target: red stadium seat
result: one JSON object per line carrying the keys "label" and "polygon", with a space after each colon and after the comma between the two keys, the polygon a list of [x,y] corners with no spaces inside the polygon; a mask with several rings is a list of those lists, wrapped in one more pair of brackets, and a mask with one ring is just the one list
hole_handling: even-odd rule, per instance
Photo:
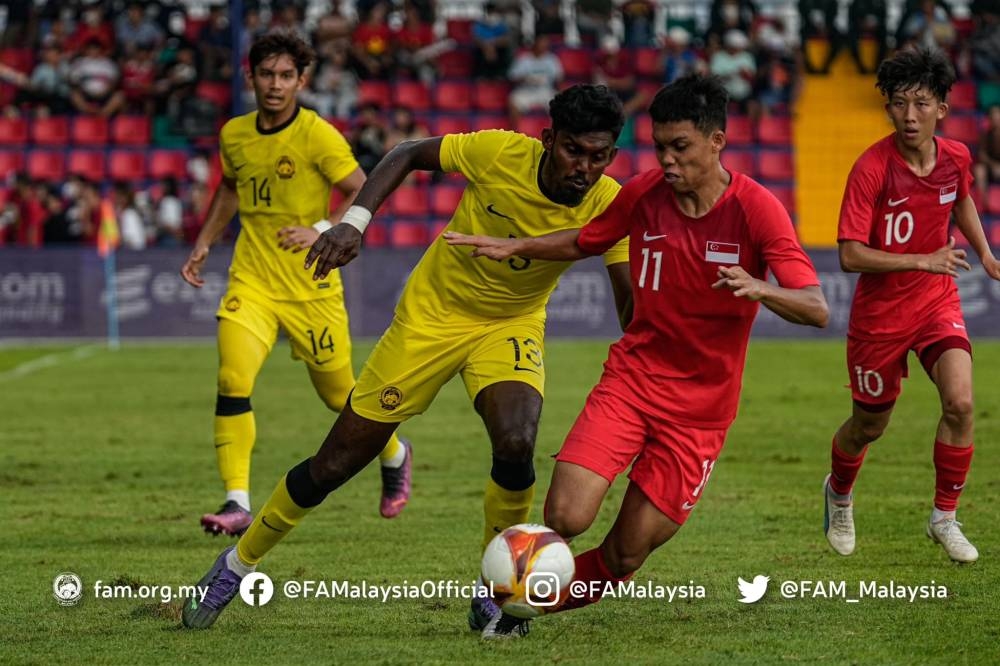
{"label": "red stadium seat", "polygon": [[595,55],[593,51],[588,49],[565,48],[560,50],[557,55],[562,65],[564,73],[564,78],[572,80],[585,80],[589,82],[591,80],[594,67],[594,59]]}
{"label": "red stadium seat", "polygon": [[60,150],[36,150],[28,153],[27,160],[27,172],[30,178],[41,181],[54,182],[63,180],[66,174],[64,152]]}
{"label": "red stadium seat", "polygon": [[464,187],[459,185],[445,184],[439,184],[431,189],[430,196],[430,213],[435,217],[450,218],[457,208],[464,192]]}
{"label": "red stadium seat", "polygon": [[436,60],[438,75],[443,79],[453,78],[460,79],[468,79],[472,77],[474,67],[472,54],[466,49],[459,48],[441,54]]}
{"label": "red stadium seat", "polygon": [[991,245],[995,247],[1000,245],[1000,218],[995,218],[992,222],[988,231],[988,235]]}
{"label": "red stadium seat", "polygon": [[406,185],[402,185],[395,190],[388,199],[390,213],[395,216],[412,217],[423,217],[427,216],[429,209],[428,195],[425,187]]}
{"label": "red stadium seat", "polygon": [[794,166],[792,154],[788,151],[774,150],[763,150],[758,155],[758,167],[757,172],[761,180],[778,181],[792,181],[794,178]]}
{"label": "red stadium seat", "polygon": [[741,146],[747,146],[754,143],[753,130],[753,125],[751,120],[748,116],[740,115],[730,115],[727,120],[726,127],[726,139],[728,145]]}
{"label": "red stadium seat", "polygon": [[504,81],[478,80],[474,82],[473,97],[473,103],[476,109],[481,111],[502,112],[506,112],[508,107],[508,100],[510,89],[510,84]]}
{"label": "red stadium seat", "polygon": [[363,244],[365,248],[382,247],[387,247],[389,240],[388,224],[383,220],[377,220],[368,226],[363,237]]}
{"label": "red stadium seat", "polygon": [[63,116],[46,117],[36,118],[32,121],[29,132],[32,143],[37,145],[65,147],[69,141],[69,125],[67,117]]}
{"label": "red stadium seat", "polygon": [[99,116],[81,115],[73,117],[70,127],[71,140],[75,144],[80,145],[103,146],[109,142],[109,123],[107,118]]}
{"label": "red stadium seat", "polygon": [[447,134],[466,133],[473,130],[472,119],[469,115],[457,116],[443,115],[445,116],[438,116],[432,121],[430,131],[436,136]]}
{"label": "red stadium seat", "polygon": [[659,170],[663,170],[657,158],[655,151],[651,149],[640,149],[637,154],[636,161],[637,172],[640,173],[654,169]]}
{"label": "red stadium seat", "polygon": [[109,153],[108,162],[108,174],[111,179],[129,181],[146,179],[146,158],[143,152],[136,150],[113,150]]}
{"label": "red stadium seat", "polygon": [[4,117],[0,116],[0,141],[4,145],[22,145],[28,143],[29,135],[27,121],[21,117]]}
{"label": "red stadium seat", "polygon": [[232,89],[230,83],[226,82],[210,81],[201,81],[196,85],[195,92],[195,96],[208,100],[223,114],[227,114],[230,109],[232,93]]}
{"label": "red stadium seat", "polygon": [[633,121],[634,141],[637,147],[648,147],[654,145],[652,124],[647,116],[639,116]]}
{"label": "red stadium seat", "polygon": [[952,112],[961,111],[975,111],[977,107],[977,83],[973,80],[962,80],[956,82],[949,93],[947,99]]}
{"label": "red stadium seat", "polygon": [[509,129],[510,124],[508,118],[505,114],[493,113],[480,113],[473,117],[473,131],[489,129]]}
{"label": "red stadium seat", "polygon": [[948,115],[941,122],[941,134],[946,137],[952,139],[968,144],[976,145],[981,137],[982,130],[980,122],[977,116],[969,114],[963,114],[961,115]]}
{"label": "red stadium seat", "polygon": [[447,227],[449,223],[449,220],[437,220],[432,223],[430,232],[431,242],[437,239],[444,231]]}
{"label": "red stadium seat", "polygon": [[389,244],[393,247],[402,248],[425,247],[429,244],[430,238],[429,227],[426,223],[419,221],[397,221],[393,223],[389,233]]}
{"label": "red stadium seat", "polygon": [[434,106],[438,111],[468,113],[472,108],[472,85],[467,81],[439,81],[435,87],[432,94]]}
{"label": "red stadium seat", "polygon": [[416,81],[399,80],[395,82],[392,87],[392,104],[398,106],[406,106],[418,113],[428,112],[431,108],[430,94],[427,88],[422,82]]}
{"label": "red stadium seat", "polygon": [[23,151],[19,150],[10,151],[4,150],[0,150],[0,182],[4,182],[10,179],[14,175],[22,171],[24,163],[24,156]]}
{"label": "red stadium seat", "polygon": [[35,51],[31,48],[8,47],[0,50],[0,63],[28,75],[32,74],[35,64]]}
{"label": "red stadium seat", "polygon": [[162,179],[171,176],[179,180],[183,180],[187,178],[187,168],[188,156],[185,151],[177,150],[154,150],[149,157],[149,174],[151,178],[158,179]]}
{"label": "red stadium seat", "polygon": [[634,52],[635,73],[640,77],[652,80],[660,80],[661,54],[659,49],[653,48],[637,48]]}
{"label": "red stadium seat", "polygon": [[550,120],[548,116],[544,115],[524,115],[518,121],[516,130],[521,133],[532,138],[541,139],[542,130],[550,126]]}
{"label": "red stadium seat", "polygon": [[359,93],[359,105],[372,104],[376,104],[383,109],[389,108],[392,102],[392,95],[388,83],[384,81],[377,81],[368,80],[360,82]]}
{"label": "red stadium seat", "polygon": [[634,175],[635,171],[632,154],[629,150],[619,150],[615,158],[604,173],[620,183],[623,183]]}
{"label": "red stadium seat", "polygon": [[760,143],[770,145],[789,146],[792,142],[792,137],[791,122],[789,118],[780,116],[765,116],[759,119],[757,134]]}
{"label": "red stadium seat", "polygon": [[135,116],[123,115],[114,117],[111,123],[111,138],[113,143],[125,145],[133,145],[144,146],[150,143],[151,127],[149,118],[145,116]]}
{"label": "red stadium seat", "polygon": [[755,155],[753,151],[745,150],[735,150],[728,148],[721,154],[721,160],[724,167],[732,171],[744,174],[754,179],[756,173],[755,162]]}
{"label": "red stadium seat", "polygon": [[99,181],[105,179],[106,171],[105,156],[103,151],[99,150],[88,150],[80,149],[70,151],[67,161],[67,173],[84,176],[90,180]]}
{"label": "red stadium seat", "polygon": [[994,185],[989,187],[986,204],[986,210],[993,215],[1000,215],[1000,185]]}

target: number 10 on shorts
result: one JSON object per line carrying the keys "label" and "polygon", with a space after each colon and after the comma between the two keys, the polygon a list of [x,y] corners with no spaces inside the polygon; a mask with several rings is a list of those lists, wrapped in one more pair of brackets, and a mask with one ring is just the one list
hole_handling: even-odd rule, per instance
{"label": "number 10 on shorts", "polygon": [[865,394],[874,397],[879,397],[883,393],[884,387],[884,381],[880,374],[874,370],[864,370],[859,364],[854,367],[856,376],[856,382],[859,393]]}

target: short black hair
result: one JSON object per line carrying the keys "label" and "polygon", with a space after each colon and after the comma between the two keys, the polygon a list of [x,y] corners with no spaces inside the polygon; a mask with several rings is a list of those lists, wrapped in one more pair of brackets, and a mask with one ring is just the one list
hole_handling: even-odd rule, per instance
{"label": "short black hair", "polygon": [[660,89],[654,97],[649,107],[649,113],[654,123],[672,123],[691,121],[699,131],[706,136],[716,130],[725,131],[726,127],[729,94],[719,77],[696,74],[689,74]]}
{"label": "short black hair", "polygon": [[619,136],[625,123],[623,107],[618,96],[605,85],[577,84],[555,95],[549,103],[549,114],[554,132],[565,131],[571,134],[606,131],[611,133],[616,141]]}
{"label": "short black hair", "polygon": [[896,93],[921,88],[931,91],[939,101],[945,101],[948,93],[956,80],[956,74],[948,58],[939,49],[921,48],[903,48],[878,66],[876,86],[884,96],[890,98]]}
{"label": "short black hair", "polygon": [[294,33],[282,31],[275,31],[267,34],[257,39],[250,48],[249,55],[249,62],[251,73],[255,71],[256,67],[263,61],[276,55],[289,55],[293,60],[298,74],[302,75],[315,59],[315,53],[312,47]]}

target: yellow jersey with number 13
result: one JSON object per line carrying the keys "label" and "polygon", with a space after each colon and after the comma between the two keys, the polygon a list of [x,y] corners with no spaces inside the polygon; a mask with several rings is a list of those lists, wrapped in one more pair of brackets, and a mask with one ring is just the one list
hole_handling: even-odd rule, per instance
{"label": "yellow jersey with number 13", "polygon": [[332,184],[344,179],[358,167],[349,145],[339,131],[311,110],[297,108],[292,118],[283,125],[265,131],[257,127],[257,111],[231,119],[223,126],[220,138],[220,153],[224,176],[236,181],[241,225],[230,269],[230,280],[239,281],[276,300],[307,300],[344,295],[339,273],[333,270],[325,281],[314,282],[311,271],[303,270],[303,254],[280,249],[276,232],[284,226],[308,226],[328,216]]}
{"label": "yellow jersey with number 13", "polygon": [[[579,228],[605,210],[621,188],[613,179],[603,175],[577,206],[571,207],[554,203],[543,194],[538,184],[539,168],[544,150],[540,141],[514,132],[498,130],[488,130],[469,134],[445,135],[441,143],[440,162],[444,170],[461,172],[470,181],[446,229],[467,234],[506,237],[534,237],[565,229]],[[453,317],[466,321],[492,320],[531,314],[544,317],[545,305],[561,274],[570,266],[570,262],[557,262],[515,257],[499,262],[473,257],[469,248],[448,245],[438,238],[426,252],[408,280],[397,309],[397,316],[406,323]],[[627,238],[604,254],[605,265],[629,261]]]}

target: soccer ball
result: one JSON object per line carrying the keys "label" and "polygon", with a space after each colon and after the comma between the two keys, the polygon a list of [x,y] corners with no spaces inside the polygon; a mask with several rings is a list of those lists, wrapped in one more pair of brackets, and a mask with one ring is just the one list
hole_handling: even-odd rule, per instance
{"label": "soccer ball", "polygon": [[483,582],[492,586],[493,601],[507,614],[524,619],[533,618],[556,609],[564,602],[575,571],[574,557],[568,545],[556,532],[544,526],[535,524],[518,524],[506,529],[489,543],[483,556],[481,570]]}

